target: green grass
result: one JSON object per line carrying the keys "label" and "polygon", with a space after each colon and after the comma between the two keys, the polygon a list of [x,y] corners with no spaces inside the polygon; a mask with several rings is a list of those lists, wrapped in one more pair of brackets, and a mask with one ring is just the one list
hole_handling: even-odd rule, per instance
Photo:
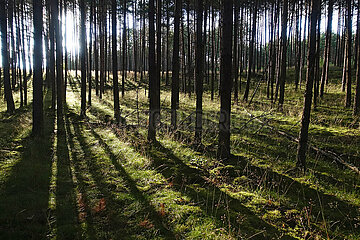
{"label": "green grass", "polygon": [[[67,91],[67,103],[63,119],[56,119],[50,107],[50,90],[45,95],[45,132],[43,140],[31,138],[31,105],[18,110],[15,115],[6,115],[4,102],[0,103],[1,116],[0,127],[0,239],[216,239],[360,239],[360,181],[359,176],[315,152],[308,151],[308,171],[302,175],[287,171],[295,166],[296,156],[296,144],[249,117],[247,111],[276,128],[297,137],[303,101],[303,90],[295,91],[291,79],[294,70],[290,68],[284,107],[280,112],[266,97],[264,82],[251,105],[242,102],[233,106],[231,143],[233,157],[226,162],[216,161],[217,128],[219,100],[211,101],[208,91],[204,95],[204,150],[195,149],[192,144],[194,125],[195,97],[181,95],[179,115],[181,124],[176,139],[169,131],[171,94],[165,86],[161,93],[162,114],[157,143],[152,146],[148,146],[146,125],[148,104],[144,89],[147,83],[141,83],[142,88],[137,91],[131,73],[127,82],[128,90],[120,100],[121,112],[127,123],[126,127],[114,126],[112,92],[108,86],[102,100],[95,96],[95,91],[85,119],[80,118],[80,96],[78,79],[70,79]],[[351,111],[343,107],[344,94],[340,89],[340,69],[332,67],[327,92],[312,115],[310,129],[310,143],[335,152],[345,160],[359,167],[359,120],[351,115]]]}

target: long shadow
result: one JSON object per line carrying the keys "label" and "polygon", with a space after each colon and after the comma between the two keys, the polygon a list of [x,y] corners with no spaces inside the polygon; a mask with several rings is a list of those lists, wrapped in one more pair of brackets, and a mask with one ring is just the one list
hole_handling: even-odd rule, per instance
{"label": "long shadow", "polygon": [[[228,195],[212,184],[208,182],[203,178],[204,172],[186,165],[182,160],[175,156],[173,152],[163,146],[157,141],[154,146],[147,149],[147,156],[151,158],[152,162],[152,167],[156,169],[166,178],[172,180],[174,188],[179,191],[188,196],[201,207],[202,210],[209,215],[217,217],[217,225],[222,225],[222,227],[227,227],[228,221],[231,223],[231,229],[235,232],[240,232],[242,237],[248,237],[252,236],[252,239],[295,239],[285,235],[278,230],[273,226],[265,222],[253,213],[238,200]],[[128,139],[131,141],[137,141],[143,136],[137,135],[135,139]],[[133,145],[137,147],[141,147],[137,144]],[[228,219],[224,222],[224,216]],[[242,219],[245,221],[238,221]],[[120,139],[122,138],[117,134]]]}
{"label": "long shadow", "polygon": [[[331,225],[333,230],[337,228],[351,231],[355,231],[354,227],[358,222],[356,215],[359,211],[358,207],[333,196],[323,193],[298,182],[286,176],[273,171],[252,165],[246,159],[236,158],[237,159],[232,159],[235,167],[232,176],[234,178],[238,176],[237,172],[243,172],[245,168],[252,171],[245,171],[247,176],[252,179],[255,184],[255,188],[257,187],[259,182],[280,183],[266,186],[271,190],[275,190],[292,201],[299,203],[296,208],[301,209],[309,205],[309,202],[314,205],[315,214],[320,214],[324,210],[326,219],[333,223]],[[352,182],[344,181],[322,175],[314,174],[319,178],[331,180],[337,184],[341,184],[346,190],[354,190]],[[280,146],[276,145],[274,149],[268,149],[265,151],[272,151],[272,155],[277,156],[282,155],[284,159],[288,157],[288,153],[284,153],[284,149],[280,149],[283,144]],[[266,135],[253,135],[259,141],[265,142],[269,145],[273,145],[274,140]],[[183,171],[175,167],[175,171],[178,171],[175,176],[179,177]],[[215,156],[214,152],[208,151],[203,154],[211,156]],[[257,152],[259,149],[250,146],[252,152]],[[293,145],[285,139],[283,139],[283,143]],[[310,168],[316,168],[310,163],[309,163]],[[263,179],[264,173],[266,173],[266,180]],[[191,173],[192,168],[186,170]],[[343,218],[343,221],[338,221],[339,219]],[[165,164],[165,169],[169,166]],[[196,172],[193,176],[198,176]],[[327,206],[335,207],[333,209]],[[186,139],[186,135],[182,137]]]}
{"label": "long shadow", "polygon": [[329,221],[331,226],[331,230],[340,230],[356,232],[355,226],[359,224],[360,222],[357,216],[360,214],[360,210],[359,206],[355,206],[336,197],[314,189],[305,184],[298,182],[291,178],[273,171],[270,169],[266,169],[259,167],[253,165],[243,158],[235,156],[226,163],[237,167],[235,167],[226,174],[233,177],[239,176],[239,172],[243,174],[254,182],[255,187],[261,185],[265,188],[276,191],[280,195],[284,196],[292,202],[297,204],[296,208],[300,209],[311,206],[313,216],[320,216],[323,214],[327,221]]}
{"label": "long shadow", "polygon": [[[122,236],[126,236],[132,233],[128,232],[129,225],[126,219],[122,219],[109,212],[118,212],[123,208],[125,204],[124,200],[119,200],[114,198],[112,193],[108,185],[103,178],[103,175],[101,171],[101,166],[96,162],[97,160],[92,157],[93,155],[91,148],[86,142],[85,138],[82,133],[82,130],[77,122],[76,118],[73,113],[72,115],[69,114],[74,126],[75,135],[78,140],[85,155],[84,157],[98,187],[108,203],[110,222],[111,220],[111,226],[109,226],[112,230],[116,229],[118,235]],[[149,218],[154,222],[155,226],[166,239],[176,239],[175,235],[170,231],[165,228],[156,216],[156,211],[151,206],[149,202],[141,192],[137,189],[136,184],[126,172],[118,162],[117,158],[110,150],[109,146],[105,145],[104,141],[100,137],[100,140],[98,139],[106,152],[109,156],[113,164],[119,173],[119,175],[125,182],[132,196],[135,199],[141,202],[144,207],[150,214]],[[96,137],[100,135],[94,135]]]}
{"label": "long shadow", "polygon": [[[221,174],[227,176],[229,182],[233,182],[234,179],[242,175],[246,176],[252,183],[250,187],[257,189],[260,185],[265,188],[287,198],[290,202],[297,203],[296,208],[300,210],[311,205],[314,216],[320,216],[324,214],[326,221],[330,221],[331,230],[339,229],[343,231],[356,231],[355,227],[360,223],[360,219],[358,219],[360,212],[359,206],[346,202],[335,196],[324,193],[313,188],[305,184],[299,182],[285,175],[273,171],[269,168],[264,168],[256,166],[250,163],[249,160],[239,156],[233,156],[226,164],[236,167],[224,168],[226,170]],[[322,179],[341,186],[342,190],[359,193],[359,187],[354,188],[354,179],[340,180],[336,178],[318,173],[314,164],[310,163],[308,167],[314,169],[314,174],[317,178]],[[278,151],[284,155],[284,150],[278,149],[280,147],[276,145],[274,150],[269,149],[256,153],[260,149],[250,146],[252,154],[261,158],[261,152]],[[267,135],[253,135],[260,141],[264,141],[273,146],[274,141]],[[216,152],[207,151],[204,154],[210,157],[215,156]],[[286,146],[286,141],[285,142],[280,146]],[[245,150],[250,150],[242,147]]]}
{"label": "long shadow", "polygon": [[[129,189],[131,194],[138,200],[141,202],[145,209],[149,213],[149,217],[155,224],[155,225],[167,239],[177,239],[173,232],[165,228],[160,220],[159,216],[157,212],[150,202],[145,196],[143,192],[142,192],[137,188],[136,183],[128,174],[124,168],[120,165],[118,159],[115,155],[111,149],[101,137],[98,133],[95,132],[93,128],[91,128],[91,132],[94,137],[98,140],[100,144],[104,149],[107,154],[110,158],[112,163],[118,171],[120,176],[124,179],[126,184]],[[120,158],[123,159],[126,157],[120,153]]]}
{"label": "long shadow", "polygon": [[70,123],[69,119],[67,115],[65,115],[65,119],[66,131],[68,138],[67,138],[70,149],[70,154],[72,159],[72,163],[74,167],[74,173],[78,183],[78,186],[77,186],[79,194],[81,194],[82,198],[81,199],[82,202],[79,211],[81,212],[78,214],[83,214],[81,218],[83,219],[79,219],[80,223],[82,222],[86,222],[85,227],[85,232],[87,239],[95,239],[95,230],[93,227],[93,223],[94,225],[93,219],[89,205],[89,199],[88,199],[86,194],[85,193],[85,189],[87,185],[85,181],[80,173],[82,171],[80,166],[79,165],[79,161],[78,156],[75,149],[74,136],[70,128]]}
{"label": "long shadow", "polygon": [[56,165],[57,169],[56,174],[56,188],[55,192],[56,214],[56,229],[57,238],[62,239],[77,239],[80,237],[79,232],[79,226],[77,218],[77,204],[76,195],[74,190],[75,186],[73,179],[70,162],[70,158],[67,140],[69,137],[66,132],[64,118],[57,118],[57,136],[56,151],[57,161]]}
{"label": "long shadow", "polygon": [[0,239],[45,239],[49,231],[49,220],[50,214],[48,210],[49,196],[49,190],[51,174],[52,152],[55,114],[49,109],[50,97],[49,90],[45,95],[44,127],[43,138],[25,137],[21,143],[23,145],[21,158],[17,164],[13,167],[13,171],[5,184],[0,190]]}

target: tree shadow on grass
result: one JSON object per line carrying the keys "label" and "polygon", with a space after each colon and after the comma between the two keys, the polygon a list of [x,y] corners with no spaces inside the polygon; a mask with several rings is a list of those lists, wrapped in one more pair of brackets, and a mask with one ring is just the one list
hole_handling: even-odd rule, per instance
{"label": "tree shadow on grass", "polygon": [[42,138],[28,137],[22,140],[23,151],[18,163],[13,167],[13,171],[4,186],[0,191],[0,239],[42,239],[46,238],[48,231],[49,214],[48,209],[50,180],[51,176],[52,149],[53,141],[54,123],[55,115],[49,108],[49,100],[50,94],[45,94],[44,133]]}
{"label": "tree shadow on grass", "polygon": [[[175,156],[171,150],[166,148],[157,141],[153,146],[148,148],[146,154],[152,161],[152,166],[166,178],[171,180],[175,189],[188,196],[199,205],[204,212],[217,218],[217,225],[226,228],[231,225],[229,230],[234,233],[238,233],[240,238],[240,236],[255,239],[293,239],[292,237],[286,236],[274,227],[258,217],[246,207],[242,205],[240,201],[231,197],[207,181],[203,178],[204,172],[186,165],[182,160]],[[138,142],[144,140],[139,134],[135,138],[129,140]],[[134,146],[140,147],[137,143]],[[117,134],[118,137],[122,137]]]}
{"label": "tree shadow on grass", "polygon": [[231,167],[227,168],[223,174],[228,175],[230,183],[236,177],[245,176],[253,182],[253,187],[256,188],[260,187],[276,192],[279,196],[283,196],[291,202],[296,204],[295,208],[300,209],[311,207],[311,221],[323,221],[322,214],[328,223],[329,230],[336,232],[340,231],[356,233],[356,226],[360,223],[358,218],[360,209],[359,206],[343,201],[335,196],[327,194],[319,190],[313,188],[304,183],[299,182],[285,175],[275,172],[268,168],[264,168],[255,166],[245,159],[238,156],[233,156],[226,164]]}
{"label": "tree shadow on grass", "polygon": [[[84,157],[98,187],[108,203],[106,213],[109,217],[110,223],[109,221],[108,231],[116,231],[116,236],[131,236],[128,234],[139,234],[141,233],[129,232],[135,226],[130,226],[127,220],[127,216],[122,216],[120,212],[127,203],[126,200],[116,199],[111,189],[110,191],[111,186],[107,183],[101,170],[101,166],[94,157],[94,153],[90,145],[86,142],[82,127],[80,127],[79,123],[74,114],[68,114],[73,123],[75,134],[85,155]],[[136,184],[126,172],[124,168],[119,164],[118,159],[101,137],[91,128],[91,132],[109,157],[119,176],[124,182],[132,198],[132,201],[139,201],[143,208],[141,211],[146,211],[149,215],[150,220],[155,224],[155,228],[160,232],[161,236],[167,239],[176,239],[176,236],[170,231],[164,227],[159,219],[155,209],[151,205],[149,201],[137,187]],[[140,227],[135,227],[138,231]]]}
{"label": "tree shadow on grass", "polygon": [[[131,194],[138,200],[141,202],[144,207],[144,210],[149,213],[149,217],[155,224],[155,225],[160,231],[167,239],[174,239],[177,237],[171,231],[164,227],[160,220],[159,215],[148,199],[146,198],[144,193],[139,190],[137,186],[135,181],[131,178],[121,164],[119,164],[119,157],[115,156],[115,155],[111,149],[101,137],[98,133],[95,132],[93,128],[91,128],[91,132],[98,141],[110,158],[112,163],[118,171],[120,176],[124,179],[126,184],[129,189]],[[120,152],[121,159],[126,158]]]}
{"label": "tree shadow on grass", "polygon": [[79,226],[77,216],[77,202],[76,195],[74,190],[75,186],[73,179],[71,167],[70,162],[70,158],[67,139],[69,138],[65,128],[65,123],[63,118],[57,118],[57,131],[56,154],[56,180],[55,199],[56,227],[56,237],[60,239],[78,239],[82,236],[79,235]]}

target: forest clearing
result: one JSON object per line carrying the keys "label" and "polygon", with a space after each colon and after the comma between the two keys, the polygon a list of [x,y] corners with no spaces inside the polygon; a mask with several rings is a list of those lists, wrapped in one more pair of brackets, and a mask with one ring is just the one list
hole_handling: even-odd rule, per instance
{"label": "forest clearing", "polygon": [[1,0],[0,5],[1,61],[0,80],[0,239],[337,239],[360,239],[360,1],[310,0],[245,1],[235,0],[108,0]]}

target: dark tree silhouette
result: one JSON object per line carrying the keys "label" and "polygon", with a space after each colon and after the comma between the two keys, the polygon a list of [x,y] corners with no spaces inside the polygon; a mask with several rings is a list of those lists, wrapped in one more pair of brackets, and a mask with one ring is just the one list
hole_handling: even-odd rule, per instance
{"label": "dark tree silhouette", "polygon": [[233,19],[233,7],[232,0],[222,0],[222,6],[221,25],[222,29],[221,50],[221,56],[220,79],[220,100],[221,104],[220,109],[219,132],[219,144],[218,155],[220,159],[225,159],[230,157],[230,126],[231,104],[232,76],[232,41]]}
{"label": "dark tree silhouette", "polygon": [[80,37],[80,49],[81,69],[81,111],[80,115],[85,117],[86,113],[86,79],[87,81],[86,74],[86,51],[87,53],[86,46],[86,25],[85,27],[86,19],[85,4],[84,0],[80,0],[81,23],[80,30],[81,28]]}
{"label": "dark tree silhouette", "polygon": [[203,112],[202,109],[203,87],[203,78],[204,58],[203,35],[203,25],[202,27],[203,21],[203,0],[197,0],[196,3],[197,20],[196,21],[196,38],[195,61],[195,79],[196,85],[195,83],[196,91],[196,109],[195,132],[195,144],[200,145],[202,136],[202,116]]}
{"label": "dark tree silhouette", "polygon": [[0,16],[1,38],[1,47],[2,51],[1,51],[3,70],[4,88],[5,98],[7,106],[7,112],[12,113],[15,111],[15,107],[11,88],[10,77],[10,70],[8,46],[7,22],[7,18],[5,2],[4,0],[0,1]]}
{"label": "dark tree silhouette", "polygon": [[179,42],[180,34],[180,25],[182,5],[182,0],[176,0],[175,10],[174,27],[173,53],[172,70],[171,96],[171,125],[173,130],[176,130],[177,126],[177,110],[179,106],[179,77],[180,67],[179,54],[180,40]]}
{"label": "dark tree silhouette", "polygon": [[301,122],[301,129],[299,135],[299,142],[297,150],[297,166],[305,171],[306,169],[306,152],[308,141],[308,132],[310,121],[310,117],[312,98],[312,93],[313,85],[315,74],[315,62],[316,58],[315,54],[316,50],[316,28],[318,16],[320,12],[320,1],[316,0],[312,0],[311,3],[310,26],[309,44],[308,51],[308,58],[307,62],[308,68],[307,73],[306,88],[304,98],[304,105],[302,117]]}
{"label": "dark tree silhouette", "polygon": [[33,62],[34,66],[33,67],[33,126],[32,131],[34,135],[41,135],[43,128],[43,88],[42,90],[43,82],[42,72],[43,52],[43,40],[42,36],[43,24],[43,4],[42,0],[33,1],[33,12],[34,34],[34,57]]}
{"label": "dark tree silhouette", "polygon": [[119,97],[118,76],[118,71],[117,50],[117,2],[116,0],[112,0],[112,53],[113,51],[112,57],[113,77],[113,85],[114,105],[114,117],[116,122],[119,123],[120,121],[120,114]]}
{"label": "dark tree silhouette", "polygon": [[250,85],[252,76],[252,71],[254,64],[254,56],[253,58],[255,40],[256,34],[256,24],[257,18],[258,4],[258,0],[256,0],[253,8],[252,25],[251,37],[249,45],[248,58],[248,66],[247,79],[246,86],[243,99],[244,101],[248,101],[248,97],[250,89]]}
{"label": "dark tree silhouette", "polygon": [[160,98],[160,89],[158,85],[160,81],[157,78],[157,68],[155,52],[155,11],[155,7],[154,0],[149,0],[149,98],[150,102],[149,107],[149,114],[148,137],[148,141],[152,142],[156,141],[156,124],[157,120],[160,109],[160,101],[157,99]]}

